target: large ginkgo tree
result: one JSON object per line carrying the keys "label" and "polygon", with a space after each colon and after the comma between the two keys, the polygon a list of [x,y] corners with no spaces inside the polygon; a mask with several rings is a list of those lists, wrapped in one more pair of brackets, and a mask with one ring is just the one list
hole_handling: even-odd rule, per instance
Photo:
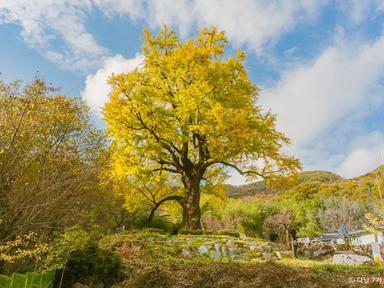
{"label": "large ginkgo tree", "polygon": [[182,206],[182,229],[187,232],[201,229],[201,216],[200,205],[201,187],[234,169],[242,175],[258,178],[270,178],[295,172],[300,166],[298,160],[285,154],[282,147],[290,142],[284,135],[275,129],[275,116],[268,112],[264,112],[257,105],[258,89],[250,80],[244,66],[245,56],[240,50],[233,57],[224,53],[227,42],[224,32],[219,32],[216,28],[204,29],[193,39],[181,41],[175,32],[165,27],[156,36],[145,30],[143,47],[144,61],[141,67],[129,73],[114,75],[109,79],[112,89],[110,100],[103,109],[108,131],[112,138],[111,149],[112,156],[110,177],[127,184],[124,189],[131,206],[146,200],[155,209],[166,201],[175,200]]}

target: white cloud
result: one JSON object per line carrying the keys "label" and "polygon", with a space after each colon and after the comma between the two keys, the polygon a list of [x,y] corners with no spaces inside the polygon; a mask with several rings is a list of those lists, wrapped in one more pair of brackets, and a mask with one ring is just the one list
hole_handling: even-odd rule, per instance
{"label": "white cloud", "polygon": [[110,91],[110,88],[107,82],[108,78],[113,74],[126,73],[131,71],[138,67],[142,64],[144,59],[143,55],[137,55],[136,57],[129,59],[124,58],[122,55],[116,55],[113,57],[107,58],[104,62],[102,67],[93,74],[88,75],[85,83],[85,87],[81,94],[83,100],[91,107],[92,111],[96,112],[100,117],[100,110],[108,100],[108,95]]}
{"label": "white cloud", "polygon": [[111,18],[115,16],[128,16],[132,21],[142,20],[152,27],[158,27],[164,24],[168,24],[176,28],[185,36],[198,26],[214,25],[221,29],[226,30],[229,39],[237,45],[243,45],[248,46],[256,51],[260,51],[267,44],[272,43],[285,33],[289,31],[301,21],[314,19],[318,10],[328,0],[277,0],[273,1],[257,0],[240,0],[236,1],[228,0],[182,0],[178,1],[168,0],[69,0],[65,1],[47,0],[0,0],[0,23],[13,23],[18,25],[22,28],[21,35],[27,44],[52,61],[66,68],[86,72],[91,71],[99,66],[105,57],[109,55],[108,49],[99,43],[92,33],[88,31],[86,23],[89,15],[96,9],[106,16]]}
{"label": "white cloud", "polygon": [[231,41],[238,46],[245,45],[259,52],[265,45],[277,40],[280,36],[289,31],[302,21],[314,20],[318,11],[327,1],[283,0],[269,1],[239,0],[235,1],[231,0],[200,0],[186,1],[158,0],[149,2],[149,23],[153,26],[160,26],[164,23],[168,23],[180,30],[182,34],[186,34],[195,26],[209,26],[213,25],[225,31]]}
{"label": "white cloud", "polygon": [[358,24],[362,22],[366,19],[375,15],[380,11],[384,11],[384,0],[352,0],[346,1],[342,0],[338,0],[338,4],[342,11],[346,12],[349,16],[352,21]]}
{"label": "white cloud", "polygon": [[177,28],[180,33],[185,36],[190,32],[194,25],[196,20],[195,1],[181,0],[176,1],[170,0],[157,0],[155,1],[148,1],[147,12],[148,17],[146,20],[152,28],[160,27],[165,24],[170,25]]}
{"label": "white cloud", "polygon": [[351,143],[348,154],[344,161],[340,165],[336,171],[342,176],[348,178],[359,176],[369,172],[376,168],[384,163],[384,136],[382,132],[376,131],[366,135],[360,136],[354,139]]}
{"label": "white cloud", "polygon": [[0,0],[0,23],[11,23],[18,24],[21,28],[21,35],[26,43],[53,62],[69,69],[85,72],[98,67],[103,60],[109,53],[108,49],[99,44],[91,33],[86,28],[86,22],[88,14],[93,8],[97,8],[106,15],[122,13],[130,15],[132,19],[136,19],[140,13],[140,2],[133,0],[129,1],[115,0],[100,1],[98,0],[69,0],[65,1],[47,0],[32,0],[28,1],[20,0]]}
{"label": "white cloud", "polygon": [[134,21],[138,19],[145,14],[143,4],[141,0],[92,0],[93,4],[105,15],[109,17],[112,17],[116,15],[123,16],[127,15]]}
{"label": "white cloud", "polygon": [[381,54],[384,49],[384,37],[380,37],[373,44],[361,44],[354,47],[354,43],[338,43],[327,49],[312,63],[298,66],[283,72],[281,78],[275,86],[264,91],[261,98],[263,106],[271,109],[278,116],[278,127],[290,137],[295,145],[304,145],[323,133],[346,115],[358,109],[362,103],[364,111],[380,96],[373,92],[375,86],[382,79],[384,72],[384,59]]}

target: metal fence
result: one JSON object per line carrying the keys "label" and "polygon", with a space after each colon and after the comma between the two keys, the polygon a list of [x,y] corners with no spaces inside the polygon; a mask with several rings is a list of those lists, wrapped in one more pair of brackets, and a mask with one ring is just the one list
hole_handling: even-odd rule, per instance
{"label": "metal fence", "polygon": [[13,273],[11,277],[0,275],[0,288],[53,288],[53,285],[55,276],[55,272],[44,272],[42,273],[32,272],[25,273],[27,274]]}

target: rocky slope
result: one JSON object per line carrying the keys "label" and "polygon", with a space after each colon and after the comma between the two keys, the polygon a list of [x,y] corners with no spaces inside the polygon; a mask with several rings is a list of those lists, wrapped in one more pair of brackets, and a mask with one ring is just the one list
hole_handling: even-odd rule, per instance
{"label": "rocky slope", "polygon": [[218,261],[248,261],[255,262],[259,261],[280,260],[282,256],[276,244],[267,242],[259,239],[249,237],[245,238],[241,238],[225,235],[175,235],[163,234],[151,230],[131,233],[119,233],[105,237],[101,242],[102,247],[111,249],[121,256],[126,259],[133,259],[138,258],[158,261],[165,260],[172,262],[185,261],[205,261],[209,260]]}

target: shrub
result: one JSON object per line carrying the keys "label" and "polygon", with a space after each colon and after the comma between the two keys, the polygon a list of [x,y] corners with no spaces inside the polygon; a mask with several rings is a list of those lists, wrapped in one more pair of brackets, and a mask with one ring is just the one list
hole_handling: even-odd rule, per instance
{"label": "shrub", "polygon": [[236,230],[232,229],[222,229],[224,230],[220,230],[215,234],[220,235],[225,235],[234,237],[239,238],[240,236],[240,232]]}
{"label": "shrub", "polygon": [[26,272],[31,270],[40,265],[40,262],[44,260],[46,254],[49,249],[48,246],[43,239],[41,239],[35,232],[30,232],[29,234],[18,236],[14,239],[6,242],[0,243],[0,274],[9,274],[16,271],[19,272]]}
{"label": "shrub", "polygon": [[204,231],[199,229],[200,230],[186,231],[181,229],[181,230],[178,231],[178,234],[185,235],[187,234],[192,235],[200,235],[205,234]]}
{"label": "shrub", "polygon": [[56,269],[62,269],[68,261],[69,257],[73,251],[79,250],[84,248],[90,243],[98,239],[98,235],[89,232],[82,228],[78,226],[74,226],[69,228],[68,228],[61,233],[56,235],[56,236],[50,245],[49,250],[46,257],[40,267],[43,270],[49,271],[53,271]]}
{"label": "shrub", "polygon": [[96,243],[90,243],[85,248],[76,250],[71,253],[65,268],[64,277],[64,287],[72,287],[72,285],[78,282],[84,284],[93,286],[102,283],[106,288],[121,280],[123,276],[123,265],[119,257],[111,251],[100,248]]}
{"label": "shrub", "polygon": [[176,225],[170,221],[165,217],[154,217],[149,225],[148,221],[148,217],[144,216],[142,217],[141,217],[134,223],[133,228],[135,229],[139,229],[152,228],[159,229],[163,231],[169,233],[171,233],[176,229]]}

